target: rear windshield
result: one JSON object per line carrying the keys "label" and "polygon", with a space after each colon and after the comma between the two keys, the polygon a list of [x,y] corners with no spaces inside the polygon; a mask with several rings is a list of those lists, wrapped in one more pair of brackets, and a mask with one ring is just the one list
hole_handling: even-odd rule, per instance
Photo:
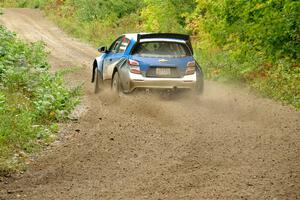
{"label": "rear windshield", "polygon": [[170,42],[147,42],[143,43],[140,43],[135,49],[132,54],[144,57],[172,57],[177,58],[182,57],[191,56],[191,54],[186,44]]}

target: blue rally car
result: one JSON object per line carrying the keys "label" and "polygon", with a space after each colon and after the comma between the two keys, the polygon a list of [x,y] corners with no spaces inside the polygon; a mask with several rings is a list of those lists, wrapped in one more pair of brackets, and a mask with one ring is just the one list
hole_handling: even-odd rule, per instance
{"label": "blue rally car", "polygon": [[193,56],[193,51],[190,40],[188,35],[168,33],[141,33],[139,34],[125,34],[119,37],[113,42],[109,48],[102,46],[97,50],[102,54],[94,60],[93,69],[92,81],[95,85],[95,93],[97,93],[103,85],[103,82],[107,80],[111,82],[111,88],[116,92],[130,93],[137,88],[158,89],[191,89],[201,94],[203,90],[203,73]]}

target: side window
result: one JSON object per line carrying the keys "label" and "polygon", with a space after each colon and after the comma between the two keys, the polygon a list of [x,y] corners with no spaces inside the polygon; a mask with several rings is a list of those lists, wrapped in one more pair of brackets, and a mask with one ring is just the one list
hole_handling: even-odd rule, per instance
{"label": "side window", "polygon": [[109,51],[113,52],[111,53],[116,53],[118,49],[118,47],[119,47],[122,40],[122,37],[119,38],[115,41],[113,42],[109,49]]}
{"label": "side window", "polygon": [[130,42],[130,40],[124,36],[121,37],[117,39],[117,40],[113,42],[109,49],[109,51],[111,51],[113,53],[121,53],[125,52],[125,51],[128,46]]}
{"label": "side window", "polygon": [[125,51],[128,46],[130,42],[130,40],[128,38],[124,37],[123,36],[122,41],[118,50],[118,53],[122,53],[125,52]]}

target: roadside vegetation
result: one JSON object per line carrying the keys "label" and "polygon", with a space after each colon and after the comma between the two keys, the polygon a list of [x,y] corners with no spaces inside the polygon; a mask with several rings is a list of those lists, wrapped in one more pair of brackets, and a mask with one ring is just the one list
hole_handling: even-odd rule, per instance
{"label": "roadside vegetation", "polygon": [[95,46],[102,44],[109,44],[116,36],[125,32],[141,32],[146,31],[187,33],[192,35],[196,56],[204,69],[207,78],[222,81],[233,81],[247,85],[264,95],[300,108],[300,68],[299,64],[300,50],[300,2],[295,0],[262,1],[258,0],[249,1],[241,0],[122,0],[5,0],[2,6],[11,6],[40,8],[66,31],[77,37],[89,42]]}
{"label": "roadside vegetation", "polygon": [[65,87],[60,73],[54,74],[49,72],[49,65],[47,61],[47,54],[44,49],[44,44],[40,42],[28,44],[17,38],[15,34],[9,31],[4,27],[0,25],[0,174],[4,174],[17,170],[22,170],[24,163],[29,162],[29,155],[44,146],[50,143],[55,138],[55,134],[58,130],[57,122],[67,119],[70,113],[79,102],[78,96],[80,91],[79,88],[70,89]]}

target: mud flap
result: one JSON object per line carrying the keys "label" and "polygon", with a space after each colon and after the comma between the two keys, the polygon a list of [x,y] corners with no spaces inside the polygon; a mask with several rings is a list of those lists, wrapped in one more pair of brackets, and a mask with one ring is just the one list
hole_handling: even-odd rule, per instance
{"label": "mud flap", "polygon": [[92,72],[92,78],[91,82],[94,83],[95,79],[95,74],[97,66],[97,64],[94,60]]}
{"label": "mud flap", "polygon": [[204,90],[204,75],[202,69],[198,63],[196,62],[197,69],[196,70],[197,76],[196,87],[196,91],[198,94],[202,94]]}

